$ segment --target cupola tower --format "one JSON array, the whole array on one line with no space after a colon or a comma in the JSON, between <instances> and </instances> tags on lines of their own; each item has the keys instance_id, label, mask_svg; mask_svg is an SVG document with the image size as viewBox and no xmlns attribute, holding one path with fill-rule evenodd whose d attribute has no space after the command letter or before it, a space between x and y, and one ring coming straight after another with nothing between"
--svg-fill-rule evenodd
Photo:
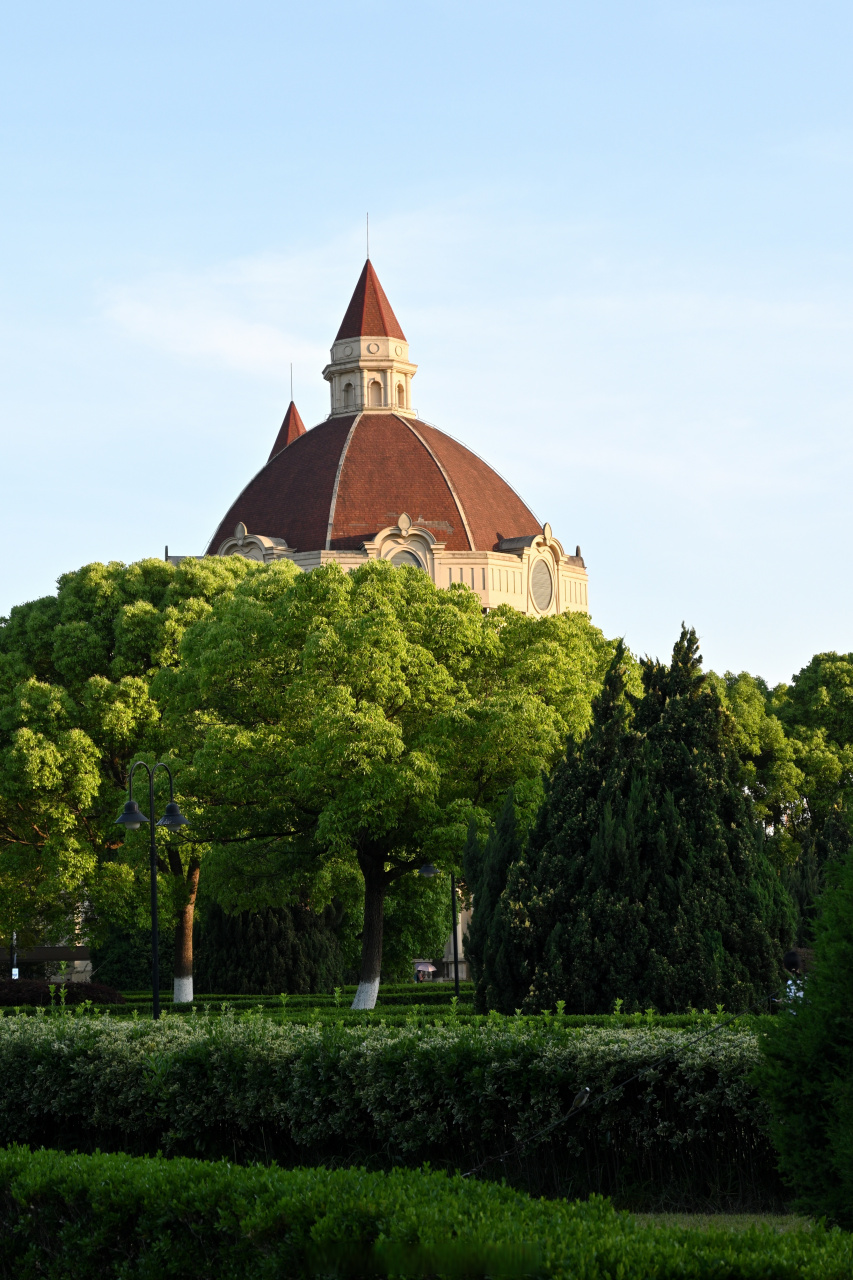
<instances>
[{"instance_id":1,"label":"cupola tower","mask_svg":"<svg viewBox=\"0 0 853 1280\"><path fill-rule=\"evenodd\" d=\"M361 412L391 412L406 417L417 416L411 406L411 382L418 367L409 361L408 343L369 259L367 259L330 353L332 361L323 369L323 376L330 384L332 417Z\"/></svg>"}]
</instances>

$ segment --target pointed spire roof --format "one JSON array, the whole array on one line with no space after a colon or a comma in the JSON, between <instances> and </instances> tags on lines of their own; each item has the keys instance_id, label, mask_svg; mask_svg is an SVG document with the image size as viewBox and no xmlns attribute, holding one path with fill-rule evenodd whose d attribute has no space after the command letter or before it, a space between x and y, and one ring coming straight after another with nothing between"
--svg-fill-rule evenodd
<instances>
[{"instance_id":1,"label":"pointed spire roof","mask_svg":"<svg viewBox=\"0 0 853 1280\"><path fill-rule=\"evenodd\" d=\"M280 428L270 455L270 459L289 445L300 436L306 434L306 429L294 402L291 401Z\"/></svg>"},{"instance_id":2,"label":"pointed spire roof","mask_svg":"<svg viewBox=\"0 0 853 1280\"><path fill-rule=\"evenodd\" d=\"M336 337L335 341L366 336L380 336L397 338L406 342L405 336L395 316L369 258L364 267Z\"/></svg>"}]
</instances>

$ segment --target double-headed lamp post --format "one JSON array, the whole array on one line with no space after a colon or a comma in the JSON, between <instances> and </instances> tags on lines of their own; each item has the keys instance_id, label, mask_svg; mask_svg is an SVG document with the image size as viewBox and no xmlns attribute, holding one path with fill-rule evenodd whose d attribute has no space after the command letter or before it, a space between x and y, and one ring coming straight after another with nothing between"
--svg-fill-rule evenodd
<instances>
[{"instance_id":1,"label":"double-headed lamp post","mask_svg":"<svg viewBox=\"0 0 853 1280\"><path fill-rule=\"evenodd\" d=\"M143 761L136 761L131 768L128 785L128 799L115 824L136 831L142 824L149 824L149 819L140 810L137 802L133 800L132 786L134 772L141 767L147 772L149 783L150 843L151 909L152 925L152 969L153 1017L156 1021L160 1016L159 985L159 944L158 921L157 866L155 830L158 826L170 831L176 831L188 824L174 799L174 787L171 771L164 762L156 762L152 769ZM164 769L169 777L170 789L170 800L162 817L154 823L154 773L159 769Z\"/></svg>"},{"instance_id":2,"label":"double-headed lamp post","mask_svg":"<svg viewBox=\"0 0 853 1280\"><path fill-rule=\"evenodd\" d=\"M459 966L457 912L457 899L455 873L451 870L450 876L451 884L452 932L455 995L459 997ZM429 878L437 875L437 869L431 864L426 864L419 869L420 876Z\"/></svg>"}]
</instances>

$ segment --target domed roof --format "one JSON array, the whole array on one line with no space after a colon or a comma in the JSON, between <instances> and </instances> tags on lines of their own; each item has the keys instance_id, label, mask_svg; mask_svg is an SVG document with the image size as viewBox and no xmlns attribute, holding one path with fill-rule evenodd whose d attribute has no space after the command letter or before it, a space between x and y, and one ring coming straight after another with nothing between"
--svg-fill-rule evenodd
<instances>
[{"instance_id":1,"label":"domed roof","mask_svg":"<svg viewBox=\"0 0 853 1280\"><path fill-rule=\"evenodd\" d=\"M272 456L230 507L210 543L207 554L213 554L241 521L249 532L282 539L296 552L357 549L384 528L395 525L401 512L409 513L414 525L427 529L450 550L493 550L501 540L539 534L542 525L511 487L478 456L433 426L394 413L373 411L349 416L334 416L295 438Z\"/></svg>"}]
</instances>

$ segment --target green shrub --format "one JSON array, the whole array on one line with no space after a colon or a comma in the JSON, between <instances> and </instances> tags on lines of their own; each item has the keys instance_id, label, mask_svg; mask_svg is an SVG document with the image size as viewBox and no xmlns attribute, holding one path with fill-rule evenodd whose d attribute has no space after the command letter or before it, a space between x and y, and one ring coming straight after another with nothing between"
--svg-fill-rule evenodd
<instances>
[{"instance_id":1,"label":"green shrub","mask_svg":"<svg viewBox=\"0 0 853 1280\"><path fill-rule=\"evenodd\" d=\"M802 998L791 1000L783 1015L773 1020L762 1038L763 1062L757 1077L773 1116L771 1132L785 1179L794 1190L798 1205L849 1228L853 1223L853 851L848 851L843 861L828 867L829 886L820 901L817 923L814 968L806 977Z\"/></svg>"},{"instance_id":2,"label":"green shrub","mask_svg":"<svg viewBox=\"0 0 853 1280\"><path fill-rule=\"evenodd\" d=\"M248 1168L184 1159L137 1159L112 1155L79 1156L15 1148L0 1153L0 1273L22 1280L90 1280L94 1277L148 1278L217 1276L217 1280L255 1280L322 1275L521 1276L635 1280L671 1276L721 1279L844 1280L853 1271L853 1241L842 1232L803 1228L782 1234L756 1228L741 1232L646 1227L599 1198L573 1203L533 1200L504 1186L482 1184L423 1170L396 1170L386 1175L353 1170Z\"/></svg>"},{"instance_id":3,"label":"green shrub","mask_svg":"<svg viewBox=\"0 0 853 1280\"><path fill-rule=\"evenodd\" d=\"M513 1154L486 1164L483 1176L508 1179L535 1191L575 1195L601 1191L632 1205L779 1207L781 1190L763 1127L764 1114L748 1078L758 1059L754 1034L729 1028L704 1037L692 1031L646 1027L607 1029L562 1027L556 1020L484 1019L475 1027L455 1025L388 1027L367 1016L361 1026L276 1024L270 1018L198 1015L188 1018L166 1017L159 1023L95 1017L11 1017L0 1021L0 1142L233 1158L242 1162L274 1158L285 1164L434 1165L463 1171L510 1150ZM591 1104L540 1142L514 1149L566 1114L579 1087L592 1089Z\"/></svg>"}]
</instances>

